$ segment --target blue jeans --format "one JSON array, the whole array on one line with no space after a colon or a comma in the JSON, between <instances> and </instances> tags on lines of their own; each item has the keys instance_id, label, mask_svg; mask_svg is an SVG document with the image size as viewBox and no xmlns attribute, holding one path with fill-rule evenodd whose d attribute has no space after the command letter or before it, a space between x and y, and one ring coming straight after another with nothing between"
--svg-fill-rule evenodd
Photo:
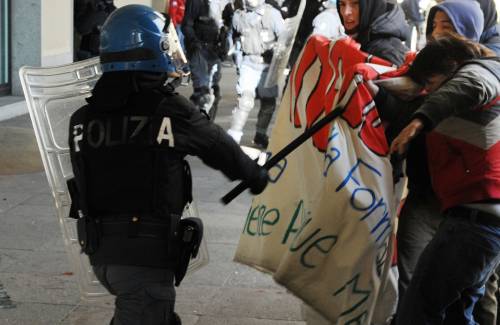
<instances>
[{"instance_id":1,"label":"blue jeans","mask_svg":"<svg viewBox=\"0 0 500 325\"><path fill-rule=\"evenodd\" d=\"M472 316L472 312L475 302L484 294L484 285L500 260L500 227L482 224L464 216L456 216L451 211L440 226L435 236L423 252L418 262L412 279L398 310L397 325L439 325L444 323L458 325L477 325Z\"/></svg>"},{"instance_id":2,"label":"blue jeans","mask_svg":"<svg viewBox=\"0 0 500 325\"><path fill-rule=\"evenodd\" d=\"M221 71L220 60L211 50L204 48L191 54L189 60L193 85L195 91L200 88L203 87L209 90L215 86L218 86L219 82L221 78Z\"/></svg>"}]
</instances>

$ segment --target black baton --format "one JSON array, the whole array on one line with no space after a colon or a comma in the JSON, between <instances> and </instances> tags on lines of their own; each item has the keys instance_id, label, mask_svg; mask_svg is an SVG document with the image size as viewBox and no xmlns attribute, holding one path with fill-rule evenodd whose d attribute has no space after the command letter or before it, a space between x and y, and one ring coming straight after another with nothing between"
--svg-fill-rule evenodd
<instances>
[{"instance_id":1,"label":"black baton","mask_svg":"<svg viewBox=\"0 0 500 325\"><path fill-rule=\"evenodd\" d=\"M268 170L274 166L280 161L303 143L313 135L344 112L344 108L337 108L329 113L324 117L305 131L268 160L262 167ZM240 194L249 186L247 181L242 181L240 183L224 196L220 199L223 204L227 204L229 203Z\"/></svg>"}]
</instances>

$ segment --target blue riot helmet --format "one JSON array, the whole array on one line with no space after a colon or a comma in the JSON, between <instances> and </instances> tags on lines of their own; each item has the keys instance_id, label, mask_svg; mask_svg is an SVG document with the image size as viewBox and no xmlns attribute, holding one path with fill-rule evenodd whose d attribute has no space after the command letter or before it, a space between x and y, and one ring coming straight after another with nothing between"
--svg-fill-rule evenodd
<instances>
[{"instance_id":1,"label":"blue riot helmet","mask_svg":"<svg viewBox=\"0 0 500 325\"><path fill-rule=\"evenodd\" d=\"M180 70L181 66L187 62L176 34L175 29L168 16L160 13L147 6L134 4L121 7L113 12L107 19L102 28L100 38L100 59L103 72L120 71L133 71L166 72L170 74Z\"/></svg>"}]
</instances>

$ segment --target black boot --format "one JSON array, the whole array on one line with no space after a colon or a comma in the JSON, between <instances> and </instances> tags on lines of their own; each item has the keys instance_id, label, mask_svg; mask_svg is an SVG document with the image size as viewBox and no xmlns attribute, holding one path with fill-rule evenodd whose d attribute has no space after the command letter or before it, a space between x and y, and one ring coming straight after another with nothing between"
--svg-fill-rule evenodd
<instances>
[{"instance_id":1,"label":"black boot","mask_svg":"<svg viewBox=\"0 0 500 325\"><path fill-rule=\"evenodd\" d=\"M253 141L254 146L259 149L263 150L267 149L269 141L268 136L264 134L260 133L256 133L254 138Z\"/></svg>"},{"instance_id":2,"label":"black boot","mask_svg":"<svg viewBox=\"0 0 500 325\"><path fill-rule=\"evenodd\" d=\"M180 317L175 312L171 315L173 315L171 321L171 325L182 325L182 323Z\"/></svg>"}]
</instances>

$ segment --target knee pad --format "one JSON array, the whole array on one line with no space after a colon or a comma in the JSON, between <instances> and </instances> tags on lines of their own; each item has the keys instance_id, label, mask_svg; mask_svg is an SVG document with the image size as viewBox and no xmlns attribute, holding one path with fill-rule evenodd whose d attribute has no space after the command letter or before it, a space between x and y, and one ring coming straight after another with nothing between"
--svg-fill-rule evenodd
<instances>
[{"instance_id":1,"label":"knee pad","mask_svg":"<svg viewBox=\"0 0 500 325\"><path fill-rule=\"evenodd\" d=\"M254 94L252 92L244 91L239 99L238 104L238 109L243 110L241 111L249 112L253 109L255 102Z\"/></svg>"}]
</instances>

